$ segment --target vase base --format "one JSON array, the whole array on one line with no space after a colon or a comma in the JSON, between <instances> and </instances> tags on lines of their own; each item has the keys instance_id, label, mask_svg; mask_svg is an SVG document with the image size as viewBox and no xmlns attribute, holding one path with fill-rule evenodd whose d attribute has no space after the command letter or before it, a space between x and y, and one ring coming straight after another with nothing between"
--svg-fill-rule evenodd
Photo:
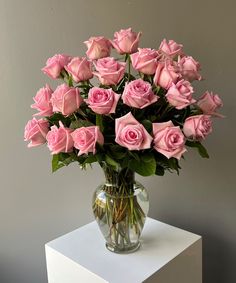
<instances>
[{"instance_id":1,"label":"vase base","mask_svg":"<svg viewBox=\"0 0 236 283\"><path fill-rule=\"evenodd\" d=\"M108 250L115 253L121 254L125 254L132 253L136 251L140 248L141 244L142 243L138 242L132 245L128 246L127 246L123 248L118 247L110 245L111 244L107 243L105 245Z\"/></svg>"}]
</instances>

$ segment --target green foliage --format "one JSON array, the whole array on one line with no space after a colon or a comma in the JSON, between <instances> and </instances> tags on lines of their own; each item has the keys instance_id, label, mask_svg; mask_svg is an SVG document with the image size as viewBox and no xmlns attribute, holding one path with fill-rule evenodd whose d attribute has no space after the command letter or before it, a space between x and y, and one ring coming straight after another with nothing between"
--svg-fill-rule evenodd
<instances>
[{"instance_id":1,"label":"green foliage","mask_svg":"<svg viewBox=\"0 0 236 283\"><path fill-rule=\"evenodd\" d=\"M181 167L179 165L179 161L175 158L173 158L173 157L169 159L160 153L156 151L154 151L154 155L156 160L157 167L156 168L156 173L154 174L158 175L163 176L165 172L165 170L167 170L171 172L176 171L177 174L179 174L179 169L181 169Z\"/></svg>"},{"instance_id":2,"label":"green foliage","mask_svg":"<svg viewBox=\"0 0 236 283\"><path fill-rule=\"evenodd\" d=\"M179 163L177 159L172 157L173 158L171 158L168 160L169 170L171 173L174 169L176 171L179 176L179 169L181 169L181 166L180 168Z\"/></svg>"},{"instance_id":3,"label":"green foliage","mask_svg":"<svg viewBox=\"0 0 236 283\"><path fill-rule=\"evenodd\" d=\"M156 167L155 175L162 176L165 174L165 169L161 166L157 164Z\"/></svg>"},{"instance_id":4,"label":"green foliage","mask_svg":"<svg viewBox=\"0 0 236 283\"><path fill-rule=\"evenodd\" d=\"M71 153L64 153L54 154L52 158L52 172L54 172L61 168L62 167L67 166L71 163L75 161L77 161L77 157L75 153L73 152Z\"/></svg>"},{"instance_id":5,"label":"green foliage","mask_svg":"<svg viewBox=\"0 0 236 283\"><path fill-rule=\"evenodd\" d=\"M141 122L145 128L148 132L148 133L152 134L152 122L149 120L146 119L142 121Z\"/></svg>"},{"instance_id":6,"label":"green foliage","mask_svg":"<svg viewBox=\"0 0 236 283\"><path fill-rule=\"evenodd\" d=\"M119 168L119 163L115 161L112 157L107 154L105 156L105 162L111 166L112 168L113 166L113 169L117 171Z\"/></svg>"},{"instance_id":7,"label":"green foliage","mask_svg":"<svg viewBox=\"0 0 236 283\"><path fill-rule=\"evenodd\" d=\"M186 143L187 146L189 147L193 147L197 149L199 154L201 155L201 157L205 158L209 158L209 155L205 147L198 141L191 141L187 140Z\"/></svg>"},{"instance_id":8,"label":"green foliage","mask_svg":"<svg viewBox=\"0 0 236 283\"><path fill-rule=\"evenodd\" d=\"M147 176L154 175L156 171L156 163L154 155L151 153L145 153L141 155L139 160L135 159L131 159L128 166L129 168L142 176Z\"/></svg>"},{"instance_id":9,"label":"green foliage","mask_svg":"<svg viewBox=\"0 0 236 283\"><path fill-rule=\"evenodd\" d=\"M82 127L87 127L92 126L94 125L90 122L86 120L80 119L76 119L78 120L73 120L70 125L71 130L72 129L76 129Z\"/></svg>"},{"instance_id":10,"label":"green foliage","mask_svg":"<svg viewBox=\"0 0 236 283\"><path fill-rule=\"evenodd\" d=\"M109 153L114 159L118 160L122 160L127 154L127 150L125 148L118 145L111 145L110 148Z\"/></svg>"},{"instance_id":11,"label":"green foliage","mask_svg":"<svg viewBox=\"0 0 236 283\"><path fill-rule=\"evenodd\" d=\"M94 155L91 153L90 152L87 156L86 154L78 156L78 162L79 162L82 169L86 169L88 166L88 164L91 168L92 164L93 163L94 163L98 161L98 157L96 153L96 155Z\"/></svg>"},{"instance_id":12,"label":"green foliage","mask_svg":"<svg viewBox=\"0 0 236 283\"><path fill-rule=\"evenodd\" d=\"M54 113L52 116L48 117L45 118L49 121L50 126L57 125L55 126L59 127L59 121L61 121L65 126L69 127L70 123L71 123L71 119L69 117L65 117L63 114L59 113Z\"/></svg>"},{"instance_id":13,"label":"green foliage","mask_svg":"<svg viewBox=\"0 0 236 283\"><path fill-rule=\"evenodd\" d=\"M101 131L102 133L104 129L103 123L103 119L102 115L98 114L96 114L96 125L99 126L99 127Z\"/></svg>"}]
</instances>

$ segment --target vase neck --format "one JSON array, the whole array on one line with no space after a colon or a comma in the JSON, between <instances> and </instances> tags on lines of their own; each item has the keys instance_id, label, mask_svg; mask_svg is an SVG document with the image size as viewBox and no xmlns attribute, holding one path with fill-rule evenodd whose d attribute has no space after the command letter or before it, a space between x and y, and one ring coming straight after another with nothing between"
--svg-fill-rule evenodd
<instances>
[{"instance_id":1,"label":"vase neck","mask_svg":"<svg viewBox=\"0 0 236 283\"><path fill-rule=\"evenodd\" d=\"M107 189L108 189L110 193L117 193L128 194L133 193L135 180L135 176L134 171L131 170L127 168L117 170L117 171L105 164L101 165L101 166L104 172L105 178L105 185Z\"/></svg>"}]
</instances>

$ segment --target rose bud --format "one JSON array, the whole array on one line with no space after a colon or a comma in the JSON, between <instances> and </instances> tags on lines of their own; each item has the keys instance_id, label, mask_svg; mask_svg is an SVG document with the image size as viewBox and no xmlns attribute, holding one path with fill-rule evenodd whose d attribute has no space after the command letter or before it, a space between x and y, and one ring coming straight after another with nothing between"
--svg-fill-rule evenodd
<instances>
[{"instance_id":1,"label":"rose bud","mask_svg":"<svg viewBox=\"0 0 236 283\"><path fill-rule=\"evenodd\" d=\"M100 81L103 85L116 85L123 78L125 70L125 65L127 65L123 62L118 62L112 57L105 57L107 58L98 59L96 63L94 63L96 68L97 72L94 72L94 75L97 76Z\"/></svg>"},{"instance_id":2,"label":"rose bud","mask_svg":"<svg viewBox=\"0 0 236 283\"><path fill-rule=\"evenodd\" d=\"M98 36L100 37L93 37L89 38L89 40L84 42L86 45L88 49L86 53L89 59L94 60L110 56L110 54L111 44L109 40L102 36Z\"/></svg>"},{"instance_id":3,"label":"rose bud","mask_svg":"<svg viewBox=\"0 0 236 283\"><path fill-rule=\"evenodd\" d=\"M210 118L210 115L197 115L195 116L191 116L186 119L184 123L183 130L184 133L186 137L195 140L201 140L205 138L206 136L212 132L212 122Z\"/></svg>"},{"instance_id":4,"label":"rose bud","mask_svg":"<svg viewBox=\"0 0 236 283\"><path fill-rule=\"evenodd\" d=\"M54 113L55 112L61 112L62 114L67 116L78 110L83 100L81 96L80 95L79 90L78 88L70 87L65 84L63 84L58 86L52 95L51 101L52 103Z\"/></svg>"},{"instance_id":5,"label":"rose bud","mask_svg":"<svg viewBox=\"0 0 236 283\"><path fill-rule=\"evenodd\" d=\"M193 89L191 85L188 81L182 80L181 80L175 84L173 82L170 88L169 87L167 94L166 93L166 98L170 104L179 110L184 108L193 103L197 101L192 98Z\"/></svg>"},{"instance_id":6,"label":"rose bud","mask_svg":"<svg viewBox=\"0 0 236 283\"><path fill-rule=\"evenodd\" d=\"M136 52L138 47L139 41L141 35L140 31L138 34L134 32L133 32L131 28L129 28L125 30L121 29L119 32L115 32L113 41L111 41L111 43L115 49L116 49L119 54L123 54L127 53L130 54Z\"/></svg>"},{"instance_id":7,"label":"rose bud","mask_svg":"<svg viewBox=\"0 0 236 283\"><path fill-rule=\"evenodd\" d=\"M201 75L199 74L200 66L199 62L198 62L193 59L194 58L189 56L185 56L181 58L179 56L178 62L179 70L183 78L191 82L194 80L201 80Z\"/></svg>"},{"instance_id":8,"label":"rose bud","mask_svg":"<svg viewBox=\"0 0 236 283\"><path fill-rule=\"evenodd\" d=\"M207 114L216 116L220 117L224 117L224 116L216 112L216 110L223 106L223 103L219 96L217 94L213 94L213 92L206 91L200 98L197 103L197 104L204 114Z\"/></svg>"},{"instance_id":9,"label":"rose bud","mask_svg":"<svg viewBox=\"0 0 236 283\"><path fill-rule=\"evenodd\" d=\"M44 73L53 79L56 79L60 77L60 74L64 67L70 62L71 58L72 57L62 54L57 54L47 60L46 65L42 70Z\"/></svg>"},{"instance_id":10,"label":"rose bud","mask_svg":"<svg viewBox=\"0 0 236 283\"><path fill-rule=\"evenodd\" d=\"M151 75L152 75L155 73L157 66L157 60L158 54L156 50L148 48L139 48L137 52L131 55L131 60L133 68L144 74Z\"/></svg>"},{"instance_id":11,"label":"rose bud","mask_svg":"<svg viewBox=\"0 0 236 283\"><path fill-rule=\"evenodd\" d=\"M91 151L94 155L96 152L96 143L98 143L102 146L104 142L104 138L98 126L90 126L88 127L82 127L77 129L72 133L72 137L74 142L74 147L78 149L79 149L78 157L79 156L83 154L87 154Z\"/></svg>"},{"instance_id":12,"label":"rose bud","mask_svg":"<svg viewBox=\"0 0 236 283\"><path fill-rule=\"evenodd\" d=\"M89 62L86 58L74 57L70 62L65 68L68 73L72 75L72 79L77 83L81 81L85 81L91 79L93 76L91 62Z\"/></svg>"},{"instance_id":13,"label":"rose bud","mask_svg":"<svg viewBox=\"0 0 236 283\"><path fill-rule=\"evenodd\" d=\"M59 128L56 126L55 125L51 127L51 129L48 133L46 137L48 145L48 147L51 152L51 154L57 154L61 152L68 153L66 152L71 152L73 148L73 140L71 134L73 130L68 128L65 128L61 121L59 123L60 127Z\"/></svg>"},{"instance_id":14,"label":"rose bud","mask_svg":"<svg viewBox=\"0 0 236 283\"><path fill-rule=\"evenodd\" d=\"M39 90L33 99L35 103L31 105L31 108L35 109L39 111L38 113L34 114L34 116L50 116L53 114L51 101L50 101L52 93L53 93L52 89L46 84L46 86L40 89Z\"/></svg>"},{"instance_id":15,"label":"rose bud","mask_svg":"<svg viewBox=\"0 0 236 283\"><path fill-rule=\"evenodd\" d=\"M174 57L177 55L183 54L182 53L182 49L183 45L177 43L173 40L166 41L168 40L164 39L161 43L159 47L159 52L163 54L173 58Z\"/></svg>"},{"instance_id":16,"label":"rose bud","mask_svg":"<svg viewBox=\"0 0 236 283\"><path fill-rule=\"evenodd\" d=\"M45 143L46 141L46 136L49 130L49 125L48 121L41 119L37 120L36 118L31 119L33 120L29 120L25 127L24 136L24 140L26 141L30 141L30 144L29 142L28 147L33 147L41 145Z\"/></svg>"},{"instance_id":17,"label":"rose bud","mask_svg":"<svg viewBox=\"0 0 236 283\"><path fill-rule=\"evenodd\" d=\"M180 76L174 62L170 61L165 61L167 62L158 62L158 63L154 78L154 82L157 86L161 86L162 88L169 89L172 83L176 83Z\"/></svg>"}]
</instances>

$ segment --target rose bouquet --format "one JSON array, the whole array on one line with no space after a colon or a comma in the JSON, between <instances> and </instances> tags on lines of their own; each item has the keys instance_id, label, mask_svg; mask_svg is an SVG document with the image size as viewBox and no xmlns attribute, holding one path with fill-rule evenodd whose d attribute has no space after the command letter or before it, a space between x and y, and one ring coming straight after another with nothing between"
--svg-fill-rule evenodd
<instances>
[{"instance_id":1,"label":"rose bouquet","mask_svg":"<svg viewBox=\"0 0 236 283\"><path fill-rule=\"evenodd\" d=\"M108 224L108 228L103 231L109 245L120 245L120 250L133 241L127 236L128 230L134 230L136 234L140 234L145 220L145 214L137 198L130 199L126 196L134 196L136 183L133 178L134 171L142 176L159 175L163 176L166 170L179 172L180 167L179 162L188 147L195 147L201 156L208 158L208 154L202 142L212 130L212 116L222 116L215 111L222 106L222 102L217 94L207 91L199 98L194 96L193 81L202 79L200 72L200 64L192 57L185 54L182 45L172 40L163 40L158 49L138 48L141 33L135 33L130 29L115 32L113 40L109 40L102 36L92 37L85 43L88 49L85 57L72 57L61 54L56 55L48 59L42 71L53 79L60 79L64 82L53 91L48 84L39 90L34 98L34 103L31 107L39 111L33 116L41 116L38 120L34 118L28 122L25 128L25 140L30 142L28 146L33 147L46 143L52 155L52 172L73 162L77 162L83 170L96 161L105 170L106 182L103 187L106 193L109 204L102 205L97 192L93 205L94 214L98 220ZM111 56L112 47L119 54L117 59ZM114 202L114 196L119 198Z\"/></svg>"}]
</instances>

